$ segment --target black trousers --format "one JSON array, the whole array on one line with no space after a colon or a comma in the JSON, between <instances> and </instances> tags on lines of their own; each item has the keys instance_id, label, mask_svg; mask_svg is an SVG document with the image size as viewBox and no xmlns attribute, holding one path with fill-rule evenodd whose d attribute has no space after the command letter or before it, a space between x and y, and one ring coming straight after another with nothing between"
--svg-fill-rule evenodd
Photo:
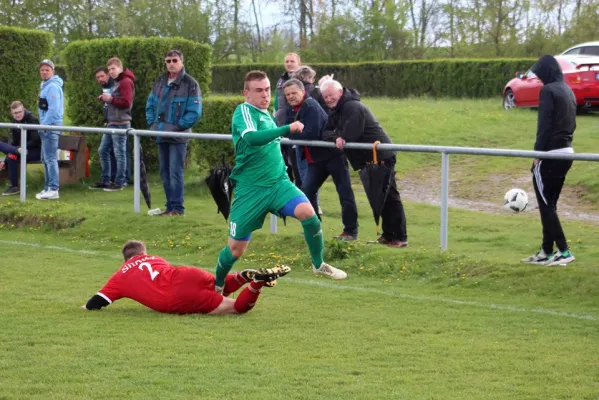
<instances>
[{"instance_id":1,"label":"black trousers","mask_svg":"<svg viewBox=\"0 0 599 400\"><path fill-rule=\"evenodd\" d=\"M381 214L382 218L382 227L383 231L382 236L388 240L394 240L407 241L408 238L406 224L406 218L404 209L396 183L395 174L396 157L394 155L393 157L383 160L383 165L392 171L391 186Z\"/></svg>"},{"instance_id":2,"label":"black trousers","mask_svg":"<svg viewBox=\"0 0 599 400\"><path fill-rule=\"evenodd\" d=\"M316 194L328 177L331 176L336 188L341 206L342 221L344 226L344 233L354 235L358 235L358 225L357 208L354 193L351 184L351 180L347 160L344 155L339 155L328 160L315 163L309 163L307 176L302 188L315 210L317 210Z\"/></svg>"},{"instance_id":3,"label":"black trousers","mask_svg":"<svg viewBox=\"0 0 599 400\"><path fill-rule=\"evenodd\" d=\"M561 252L568 250L568 246L557 212L557 204L567 173L573 164L572 160L542 160L536 165L533 164L532 170L533 176L533 183L535 191L542 223L543 236L542 249L546 254L553 253L553 247L554 243Z\"/></svg>"}]
</instances>

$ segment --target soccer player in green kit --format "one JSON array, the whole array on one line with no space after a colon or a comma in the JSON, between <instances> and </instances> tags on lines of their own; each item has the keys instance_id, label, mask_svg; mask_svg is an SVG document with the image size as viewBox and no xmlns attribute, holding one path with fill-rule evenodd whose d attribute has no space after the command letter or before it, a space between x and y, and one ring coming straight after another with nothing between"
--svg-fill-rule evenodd
<instances>
[{"instance_id":1,"label":"soccer player in green kit","mask_svg":"<svg viewBox=\"0 0 599 400\"><path fill-rule=\"evenodd\" d=\"M229 236L228 242L219 255L216 270L215 291L222 292L225 278L235 262L242 256L247 249L252 232L262 227L266 216L269 212L284 216L293 217L301 221L305 239L309 249L314 273L326 275L335 280L345 279L347 274L323 261L324 240L320 222L306 196L288 178L280 147L280 138L289 133L301 133L304 125L298 121L278 128L268 112L270 101L270 81L263 71L251 71L245 75L243 93L247 101L237 107L232 118L232 134L236 157L236 164L230 176L234 186L234 198L230 215Z\"/></svg>"}]
</instances>

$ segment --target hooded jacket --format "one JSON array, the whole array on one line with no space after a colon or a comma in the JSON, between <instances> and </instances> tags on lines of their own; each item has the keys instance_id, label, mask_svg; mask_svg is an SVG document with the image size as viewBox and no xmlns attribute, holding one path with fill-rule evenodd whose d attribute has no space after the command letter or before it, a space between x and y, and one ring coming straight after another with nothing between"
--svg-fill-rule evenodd
<instances>
[{"instance_id":1,"label":"hooded jacket","mask_svg":"<svg viewBox=\"0 0 599 400\"><path fill-rule=\"evenodd\" d=\"M113 81L113 85L111 89L112 100L107 105L107 110L106 119L108 123L131 121L132 119L131 111L133 104L135 93L135 76L131 70L126 69Z\"/></svg>"},{"instance_id":2,"label":"hooded jacket","mask_svg":"<svg viewBox=\"0 0 599 400\"><path fill-rule=\"evenodd\" d=\"M533 66L532 71L545 85L540 92L540 101L538 111L538 120L536 141L534 147L534 151L547 151L571 147L574 131L576 127L576 99L571 89L564 83L561 69L557 61L553 56L545 55Z\"/></svg>"},{"instance_id":3,"label":"hooded jacket","mask_svg":"<svg viewBox=\"0 0 599 400\"><path fill-rule=\"evenodd\" d=\"M27 145L26 147L28 151L33 150L41 150L41 141L37 130L31 129L27 129ZM18 124L39 124L38 119L33 115L31 111L25 109L23 118L20 122L13 118L12 122ZM10 144L16 147L21 147L21 130L16 128L12 129L11 128L12 140Z\"/></svg>"},{"instance_id":4,"label":"hooded jacket","mask_svg":"<svg viewBox=\"0 0 599 400\"><path fill-rule=\"evenodd\" d=\"M327 115L318 102L314 99L307 92L304 100L298 109L293 109L295 115L293 120L302 122L305 126L301 134L291 133L285 136L291 139L304 140L312 140L317 141L322 140L321 134L327 122ZM336 148L330 148L303 146L297 146L302 158L308 159L309 162L316 163L328 160L336 156L340 156L344 153Z\"/></svg>"},{"instance_id":5,"label":"hooded jacket","mask_svg":"<svg viewBox=\"0 0 599 400\"><path fill-rule=\"evenodd\" d=\"M59 76L55 75L48 80L42 81L39 102L39 108L40 124L45 125L62 125L63 123L64 100L63 93L63 81Z\"/></svg>"},{"instance_id":6,"label":"hooded jacket","mask_svg":"<svg viewBox=\"0 0 599 400\"><path fill-rule=\"evenodd\" d=\"M146 104L146 117L147 123L151 130L156 130L166 132L191 132L191 128L199 121L202 113L202 99L200 86L196 80L183 69L175 80L169 84L168 81L168 72L161 75L154 83L153 87ZM190 139L186 139L171 137L157 137L156 142L177 143L186 143Z\"/></svg>"},{"instance_id":7,"label":"hooded jacket","mask_svg":"<svg viewBox=\"0 0 599 400\"><path fill-rule=\"evenodd\" d=\"M343 88L344 92L337 105L330 113L327 124L323 133L323 140L330 140L334 141L339 136L349 143L373 143L377 141L388 144L392 143L389 137L384 131L376 119L368 108L360 102L360 94L354 89ZM345 149L346 155L354 170L359 170L365 167L367 163L373 161L373 152L369 150L361 150ZM377 157L379 161L391 158L395 155L394 151L384 151L378 150Z\"/></svg>"},{"instance_id":8,"label":"hooded jacket","mask_svg":"<svg viewBox=\"0 0 599 400\"><path fill-rule=\"evenodd\" d=\"M289 73L285 72L278 80L275 92L275 101L273 106L275 114L275 120L278 126L283 126L293 122L293 114L289 111L290 107L286 99L282 85L291 78Z\"/></svg>"}]
</instances>

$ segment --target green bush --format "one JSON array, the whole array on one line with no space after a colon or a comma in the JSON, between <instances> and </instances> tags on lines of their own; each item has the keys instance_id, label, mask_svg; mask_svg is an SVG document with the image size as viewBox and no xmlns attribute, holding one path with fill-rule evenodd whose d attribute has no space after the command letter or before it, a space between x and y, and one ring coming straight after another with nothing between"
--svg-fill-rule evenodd
<instances>
[{"instance_id":1,"label":"green bush","mask_svg":"<svg viewBox=\"0 0 599 400\"><path fill-rule=\"evenodd\" d=\"M71 42L66 48L63 55L66 65L68 104L67 113L73 125L102 127L103 123L103 104L96 98L102 91L95 81L94 70L100 66L104 66L109 58L115 56L121 59L125 68L131 69L136 77L136 90L132 114L133 115L132 128L147 129L145 117L145 105L154 82L165 70L164 57L168 50L175 48L183 52L186 71L199 82L204 97L208 95L211 79L211 48L206 45L179 38L129 38L84 40ZM157 165L157 153L154 138L142 138L145 161L151 169ZM102 135L89 135L88 141L92 162L97 161L97 151Z\"/></svg>"},{"instance_id":2,"label":"green bush","mask_svg":"<svg viewBox=\"0 0 599 400\"><path fill-rule=\"evenodd\" d=\"M496 59L480 60L458 59L445 60L374 62L335 64L306 63L317 71L317 79L322 75L334 73L336 78L345 86L358 89L364 96L406 97L415 96L483 98L501 95L503 87L514 75L516 71L525 71L535 63L536 59ZM212 68L213 77L211 89L216 93L240 93L241 89L240 79L250 70L257 69L266 72L270 77L273 90L277 80L284 71L283 64L246 64L244 65L217 65Z\"/></svg>"},{"instance_id":3,"label":"green bush","mask_svg":"<svg viewBox=\"0 0 599 400\"><path fill-rule=\"evenodd\" d=\"M214 133L231 134L231 124L233 112L237 106L246 100L242 97L212 97L204 102L204 115L194 130L194 132L201 133ZM194 140L193 143L195 161L200 165L206 168L212 168L221 164L223 155L225 156L227 162L232 165L234 161L234 150L232 145L232 141L201 140Z\"/></svg>"},{"instance_id":4,"label":"green bush","mask_svg":"<svg viewBox=\"0 0 599 400\"><path fill-rule=\"evenodd\" d=\"M41 78L39 72L39 63L50 56L51 52L53 37L51 33L41 31L16 28L0 27L0 106L3 116L8 116L10 103L15 100L21 100L28 109L34 111L37 115L39 93Z\"/></svg>"},{"instance_id":5,"label":"green bush","mask_svg":"<svg viewBox=\"0 0 599 400\"><path fill-rule=\"evenodd\" d=\"M63 65L55 64L55 75L57 75L61 77L64 83L65 81L65 84L67 80L66 71L66 67Z\"/></svg>"}]
</instances>

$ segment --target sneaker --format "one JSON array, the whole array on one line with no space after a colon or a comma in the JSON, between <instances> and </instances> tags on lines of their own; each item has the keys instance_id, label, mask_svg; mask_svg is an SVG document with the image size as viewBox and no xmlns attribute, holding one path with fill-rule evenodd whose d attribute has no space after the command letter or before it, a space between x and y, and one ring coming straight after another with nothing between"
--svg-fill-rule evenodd
<instances>
[{"instance_id":1,"label":"sneaker","mask_svg":"<svg viewBox=\"0 0 599 400\"><path fill-rule=\"evenodd\" d=\"M521 260L521 262L526 263L541 265L545 265L552 257L552 253L547 254L542 250L541 250L536 254L528 257Z\"/></svg>"},{"instance_id":2,"label":"sneaker","mask_svg":"<svg viewBox=\"0 0 599 400\"><path fill-rule=\"evenodd\" d=\"M15 186L9 186L6 191L1 194L4 196L6 196L18 194L20 192L19 187Z\"/></svg>"},{"instance_id":3,"label":"sneaker","mask_svg":"<svg viewBox=\"0 0 599 400\"><path fill-rule=\"evenodd\" d=\"M184 213L176 211L168 211L170 212L165 212L158 215L160 216L184 216Z\"/></svg>"},{"instance_id":4,"label":"sneaker","mask_svg":"<svg viewBox=\"0 0 599 400\"><path fill-rule=\"evenodd\" d=\"M346 278L347 274L343 271L328 264L323 262L320 267L321 268L316 268L313 266L312 270L314 274L318 275L320 274L325 275L329 277L334 280L342 280Z\"/></svg>"},{"instance_id":5,"label":"sneaker","mask_svg":"<svg viewBox=\"0 0 599 400\"><path fill-rule=\"evenodd\" d=\"M317 213L320 217L321 216L324 214L322 209L321 208L319 204L317 211Z\"/></svg>"},{"instance_id":6,"label":"sneaker","mask_svg":"<svg viewBox=\"0 0 599 400\"><path fill-rule=\"evenodd\" d=\"M255 271L254 272L252 280L255 282L263 282L265 286L270 287L274 287L276 284L278 278L283 276L287 274L291 271L291 267L284 265L277 265L276 267L270 268L262 268Z\"/></svg>"},{"instance_id":7,"label":"sneaker","mask_svg":"<svg viewBox=\"0 0 599 400\"><path fill-rule=\"evenodd\" d=\"M107 183L100 183L102 182L89 186L88 188L92 190L97 189L104 189L110 187L111 185L110 183L106 184Z\"/></svg>"},{"instance_id":8,"label":"sneaker","mask_svg":"<svg viewBox=\"0 0 599 400\"><path fill-rule=\"evenodd\" d=\"M386 245L390 243L390 240L386 239L385 237L381 235L377 240L378 243L381 244Z\"/></svg>"},{"instance_id":9,"label":"sneaker","mask_svg":"<svg viewBox=\"0 0 599 400\"><path fill-rule=\"evenodd\" d=\"M36 199L40 200L42 195L43 195L48 191L44 190L43 191L35 195Z\"/></svg>"},{"instance_id":10,"label":"sneaker","mask_svg":"<svg viewBox=\"0 0 599 400\"><path fill-rule=\"evenodd\" d=\"M118 185L114 184L104 188L103 190L106 192L113 192L123 190L123 188L126 186L122 185Z\"/></svg>"},{"instance_id":11,"label":"sneaker","mask_svg":"<svg viewBox=\"0 0 599 400\"><path fill-rule=\"evenodd\" d=\"M359 238L358 237L357 235L353 235L344 232L339 235L334 237L334 239L345 241L355 241Z\"/></svg>"},{"instance_id":12,"label":"sneaker","mask_svg":"<svg viewBox=\"0 0 599 400\"><path fill-rule=\"evenodd\" d=\"M59 199L59 194L58 190L48 190L48 191L41 193L39 198L37 199L44 200L55 199Z\"/></svg>"},{"instance_id":13,"label":"sneaker","mask_svg":"<svg viewBox=\"0 0 599 400\"><path fill-rule=\"evenodd\" d=\"M567 250L563 252L558 251L543 265L552 266L564 266L571 262L573 262L575 259L574 255L568 250Z\"/></svg>"},{"instance_id":14,"label":"sneaker","mask_svg":"<svg viewBox=\"0 0 599 400\"><path fill-rule=\"evenodd\" d=\"M408 242L394 239L395 240L391 240L386 243L387 246L391 248L403 248L408 246Z\"/></svg>"}]
</instances>

